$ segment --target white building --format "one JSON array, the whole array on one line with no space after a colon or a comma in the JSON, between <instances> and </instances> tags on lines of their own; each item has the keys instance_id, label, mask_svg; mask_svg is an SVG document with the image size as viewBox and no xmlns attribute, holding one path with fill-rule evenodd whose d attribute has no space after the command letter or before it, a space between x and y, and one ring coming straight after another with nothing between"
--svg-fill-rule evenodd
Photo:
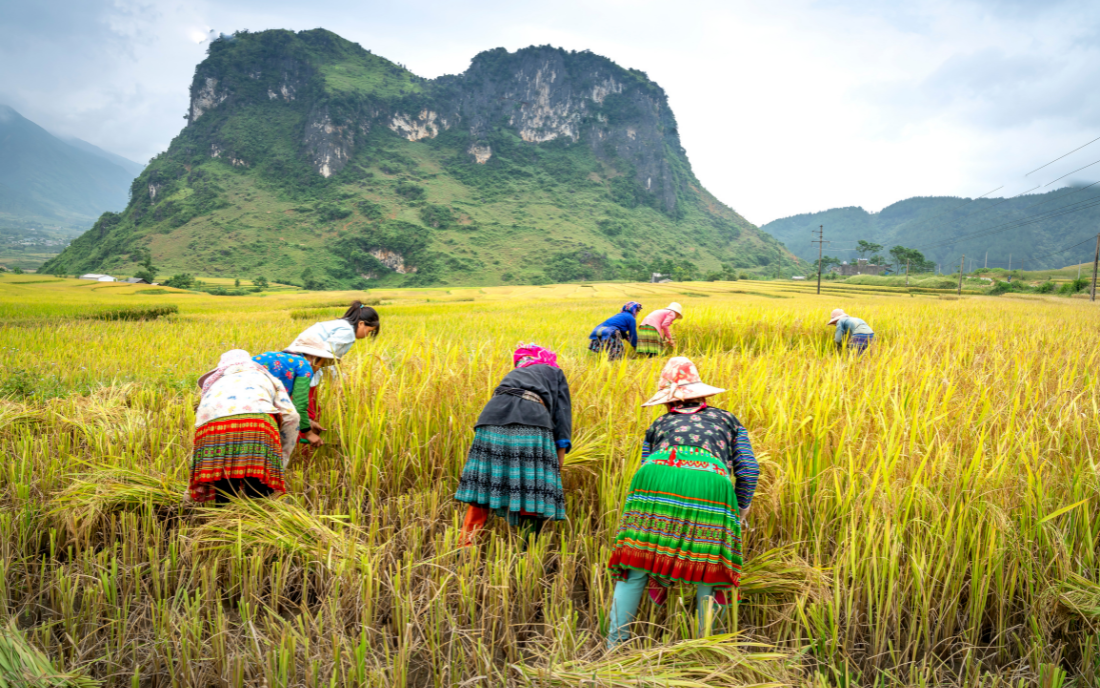
<instances>
[{"instance_id":1,"label":"white building","mask_svg":"<svg viewBox=\"0 0 1100 688\"><path fill-rule=\"evenodd\" d=\"M81 275L79 279L96 281L103 282L113 282L117 280L110 275L94 273L89 273L87 274Z\"/></svg>"}]
</instances>

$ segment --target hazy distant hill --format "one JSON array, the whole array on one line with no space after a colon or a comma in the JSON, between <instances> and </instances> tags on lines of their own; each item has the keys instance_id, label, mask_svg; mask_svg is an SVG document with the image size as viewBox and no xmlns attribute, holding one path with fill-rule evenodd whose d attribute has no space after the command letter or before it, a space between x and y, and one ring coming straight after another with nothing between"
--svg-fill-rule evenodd
<instances>
[{"instance_id":1,"label":"hazy distant hill","mask_svg":"<svg viewBox=\"0 0 1100 688\"><path fill-rule=\"evenodd\" d=\"M145 165L138 163L94 145L81 139L74 137L59 137L65 142L81 150L103 158L121 167L134 178L144 169Z\"/></svg>"},{"instance_id":2,"label":"hazy distant hill","mask_svg":"<svg viewBox=\"0 0 1100 688\"><path fill-rule=\"evenodd\" d=\"M193 78L187 126L134 182L134 196L124 213L106 215L44 269L64 272L133 270L147 248L164 274L179 272L274 279L316 287L561 281L646 276L654 267L696 269L698 274L794 264L794 256L705 190L694 176L664 91L643 74L591 53L535 46L510 53L500 47L477 55L466 72L429 81L326 30L295 32L276 30L225 36L213 42Z\"/></svg>"},{"instance_id":3,"label":"hazy distant hill","mask_svg":"<svg viewBox=\"0 0 1100 688\"><path fill-rule=\"evenodd\" d=\"M120 164L110 154L82 141L76 145L59 139L6 105L0 105L0 222L42 221L54 225L65 225L83 228L88 226L105 211L124 209L128 201L130 185L136 173Z\"/></svg>"},{"instance_id":4,"label":"hazy distant hill","mask_svg":"<svg viewBox=\"0 0 1100 688\"><path fill-rule=\"evenodd\" d=\"M816 260L818 248L811 243L811 232L824 225L826 239L834 242L825 248L825 254L851 261L858 256L850 249L861 239L884 245L887 251L894 244L917 248L949 272L957 266L962 255L982 266L988 252L989 267L1007 267L1011 255L1012 266L1041 269L1077 264L1092 259L1095 244L1089 241L1100 229L1100 189L1100 185L1090 188L1066 188L1046 193L1007 199L999 198L972 200L954 197L920 197L903 200L872 214L858 207L837 208L817 213L797 215L767 223L761 228L779 239L795 254L807 260ZM938 245L961 238L971 237L949 246ZM1081 241L1086 243L1068 250L1060 250Z\"/></svg>"}]
</instances>

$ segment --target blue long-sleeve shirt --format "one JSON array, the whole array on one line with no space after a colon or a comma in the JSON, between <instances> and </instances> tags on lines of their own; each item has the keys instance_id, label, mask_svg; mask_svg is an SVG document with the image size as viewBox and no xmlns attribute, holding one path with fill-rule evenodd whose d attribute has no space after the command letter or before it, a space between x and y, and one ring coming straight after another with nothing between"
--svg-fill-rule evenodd
<instances>
[{"instance_id":1,"label":"blue long-sleeve shirt","mask_svg":"<svg viewBox=\"0 0 1100 688\"><path fill-rule=\"evenodd\" d=\"M609 318L595 328L590 335L590 339L601 339L606 338L616 331L622 333L623 337L629 340L632 347L637 347L637 326L635 317L630 313L623 311Z\"/></svg>"},{"instance_id":2,"label":"blue long-sleeve shirt","mask_svg":"<svg viewBox=\"0 0 1100 688\"><path fill-rule=\"evenodd\" d=\"M850 316L845 316L836 323L836 332L834 338L835 343L841 344L847 334L874 334L874 332L864 320Z\"/></svg>"}]
</instances>

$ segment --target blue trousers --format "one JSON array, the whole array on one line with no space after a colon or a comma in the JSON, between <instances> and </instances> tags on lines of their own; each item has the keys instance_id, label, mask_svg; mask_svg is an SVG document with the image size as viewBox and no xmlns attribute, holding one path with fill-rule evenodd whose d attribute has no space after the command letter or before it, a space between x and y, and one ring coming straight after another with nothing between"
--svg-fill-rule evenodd
<instances>
[{"instance_id":1,"label":"blue trousers","mask_svg":"<svg viewBox=\"0 0 1100 688\"><path fill-rule=\"evenodd\" d=\"M629 639L628 625L634 620L642 597L646 590L648 581L648 574L643 570L631 569L626 580L616 582L609 622L608 645L609 649ZM705 633L707 609L712 608L712 619L716 617L721 607L713 603L714 595L714 586L698 585L696 589L697 615L697 632L700 637Z\"/></svg>"}]
</instances>

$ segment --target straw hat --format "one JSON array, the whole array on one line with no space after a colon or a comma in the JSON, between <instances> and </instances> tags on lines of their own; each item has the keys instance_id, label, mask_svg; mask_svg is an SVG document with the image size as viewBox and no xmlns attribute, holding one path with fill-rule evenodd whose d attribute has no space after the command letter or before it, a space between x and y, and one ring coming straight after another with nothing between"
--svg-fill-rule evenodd
<instances>
[{"instance_id":1,"label":"straw hat","mask_svg":"<svg viewBox=\"0 0 1100 688\"><path fill-rule=\"evenodd\" d=\"M674 312L683 317L682 306L677 302L672 302L666 309Z\"/></svg>"},{"instance_id":2,"label":"straw hat","mask_svg":"<svg viewBox=\"0 0 1100 688\"><path fill-rule=\"evenodd\" d=\"M642 406L652 406L669 403L673 401L681 401L706 397L726 391L725 389L711 386L702 382L697 369L693 362L685 357L672 357L661 372L658 392L646 402Z\"/></svg>"},{"instance_id":3,"label":"straw hat","mask_svg":"<svg viewBox=\"0 0 1100 688\"><path fill-rule=\"evenodd\" d=\"M315 334L302 334L289 346L283 351L285 353L309 355L324 359L335 359L335 355L332 352L328 344Z\"/></svg>"},{"instance_id":4,"label":"straw hat","mask_svg":"<svg viewBox=\"0 0 1100 688\"><path fill-rule=\"evenodd\" d=\"M841 318L846 317L846 313L841 309L838 308L833 310L831 314L831 318L827 324L828 325L835 325Z\"/></svg>"}]
</instances>

